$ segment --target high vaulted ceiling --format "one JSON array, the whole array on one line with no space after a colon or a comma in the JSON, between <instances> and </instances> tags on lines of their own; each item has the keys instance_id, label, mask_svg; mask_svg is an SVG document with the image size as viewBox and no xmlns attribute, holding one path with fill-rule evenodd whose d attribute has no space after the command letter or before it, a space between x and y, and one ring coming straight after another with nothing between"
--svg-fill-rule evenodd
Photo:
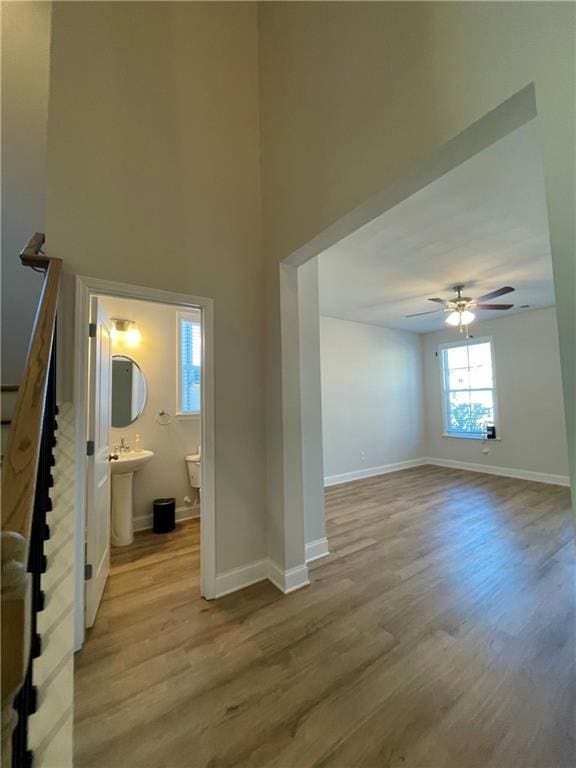
<instances>
[{"instance_id":1,"label":"high vaulted ceiling","mask_svg":"<svg viewBox=\"0 0 576 768\"><path fill-rule=\"evenodd\" d=\"M426 333L444 328L443 312L422 317L406 318L407 314L436 309L428 297L453 298L452 286L460 283L465 285L464 295L474 297L506 285L514 286L517 290L500 300L516 305L509 311L477 311L478 321L521 311L555 304L543 174L537 137L537 127L534 121L501 140L319 255L320 313L324 315L394 328Z\"/></svg>"}]
</instances>

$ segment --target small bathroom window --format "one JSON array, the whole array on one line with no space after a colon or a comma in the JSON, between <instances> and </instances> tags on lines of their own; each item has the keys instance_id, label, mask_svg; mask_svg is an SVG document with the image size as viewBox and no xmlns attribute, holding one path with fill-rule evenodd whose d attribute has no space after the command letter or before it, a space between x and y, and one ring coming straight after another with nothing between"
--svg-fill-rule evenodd
<instances>
[{"instance_id":1,"label":"small bathroom window","mask_svg":"<svg viewBox=\"0 0 576 768\"><path fill-rule=\"evenodd\" d=\"M199 313L178 313L178 414L183 415L199 415L201 410L201 385L202 337L200 315Z\"/></svg>"}]
</instances>

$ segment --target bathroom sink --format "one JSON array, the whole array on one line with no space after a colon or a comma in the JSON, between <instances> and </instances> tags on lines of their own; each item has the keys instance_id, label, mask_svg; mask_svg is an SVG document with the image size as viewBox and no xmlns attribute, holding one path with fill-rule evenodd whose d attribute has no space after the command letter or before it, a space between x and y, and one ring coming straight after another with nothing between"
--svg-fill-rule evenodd
<instances>
[{"instance_id":1,"label":"bathroom sink","mask_svg":"<svg viewBox=\"0 0 576 768\"><path fill-rule=\"evenodd\" d=\"M118 458L111 460L112 483L111 506L111 542L113 546L124 546L133 542L134 534L133 505L133 479L134 473L140 470L154 457L154 453L148 449L140 451L122 451L118 453Z\"/></svg>"},{"instance_id":2,"label":"bathroom sink","mask_svg":"<svg viewBox=\"0 0 576 768\"><path fill-rule=\"evenodd\" d=\"M154 452L147 450L143 450L138 452L127 451L118 454L118 458L111 461L111 468L112 474L124 474L136 472L143 468L154 456Z\"/></svg>"}]
</instances>

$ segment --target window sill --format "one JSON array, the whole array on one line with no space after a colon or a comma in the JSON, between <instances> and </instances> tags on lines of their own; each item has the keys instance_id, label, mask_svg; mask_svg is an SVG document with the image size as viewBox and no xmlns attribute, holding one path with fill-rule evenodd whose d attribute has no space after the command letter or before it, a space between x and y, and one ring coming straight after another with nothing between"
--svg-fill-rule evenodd
<instances>
[{"instance_id":1,"label":"window sill","mask_svg":"<svg viewBox=\"0 0 576 768\"><path fill-rule=\"evenodd\" d=\"M174 416L178 419L198 419L202 416L200 412L189 412L183 413L181 412L177 412Z\"/></svg>"},{"instance_id":2,"label":"window sill","mask_svg":"<svg viewBox=\"0 0 576 768\"><path fill-rule=\"evenodd\" d=\"M442 437L446 438L450 438L481 441L490 442L497 442L502 441L500 437L489 439L482 436L461 434L442 433Z\"/></svg>"}]
</instances>

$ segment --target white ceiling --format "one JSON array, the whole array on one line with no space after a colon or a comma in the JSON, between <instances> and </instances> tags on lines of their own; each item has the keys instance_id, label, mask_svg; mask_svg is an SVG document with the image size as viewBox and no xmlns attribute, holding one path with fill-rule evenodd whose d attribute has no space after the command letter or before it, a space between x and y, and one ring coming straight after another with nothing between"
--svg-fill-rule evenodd
<instances>
[{"instance_id":1,"label":"white ceiling","mask_svg":"<svg viewBox=\"0 0 576 768\"><path fill-rule=\"evenodd\" d=\"M514 303L515 308L508 311L477 311L477 320L493 318L519 311L522 305L538 308L555 304L542 167L535 126L532 122L504 138L325 251L318 258L321 314L355 321L424 333L444 328L443 313L407 319L407 314L436 309L427 297L452 298L452 285L464 283L464 295L474 297L506 285L516 287L515 292L495 301Z\"/></svg>"}]
</instances>

